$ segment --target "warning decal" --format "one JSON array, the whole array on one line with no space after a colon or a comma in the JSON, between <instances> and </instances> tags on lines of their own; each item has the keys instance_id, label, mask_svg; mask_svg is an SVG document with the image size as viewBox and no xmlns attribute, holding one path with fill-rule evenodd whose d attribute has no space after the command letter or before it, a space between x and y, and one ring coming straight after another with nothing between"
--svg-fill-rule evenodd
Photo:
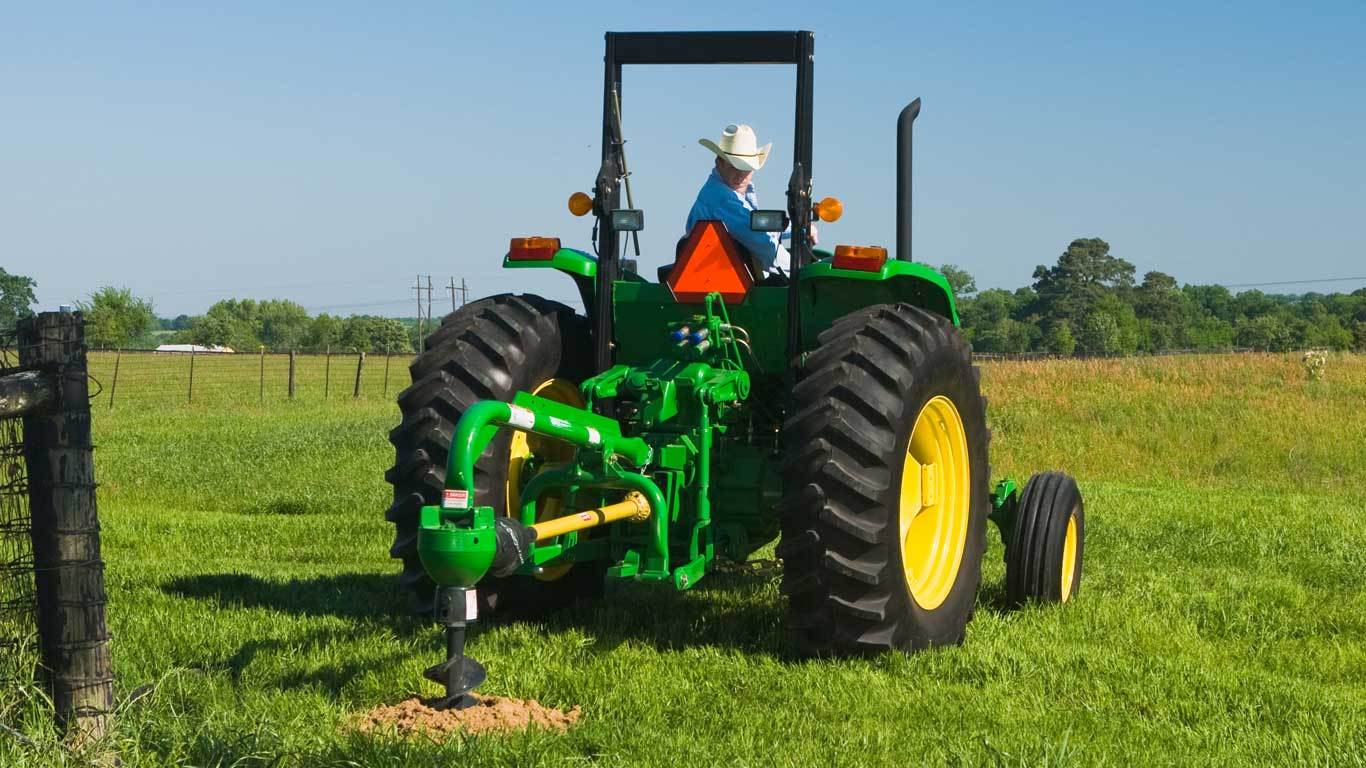
<instances>
[{"instance_id":1,"label":"warning decal","mask_svg":"<svg viewBox=\"0 0 1366 768\"><path fill-rule=\"evenodd\" d=\"M509 405L510 413L509 424L525 429L533 429L535 422L535 414L529 409L515 405Z\"/></svg>"}]
</instances>

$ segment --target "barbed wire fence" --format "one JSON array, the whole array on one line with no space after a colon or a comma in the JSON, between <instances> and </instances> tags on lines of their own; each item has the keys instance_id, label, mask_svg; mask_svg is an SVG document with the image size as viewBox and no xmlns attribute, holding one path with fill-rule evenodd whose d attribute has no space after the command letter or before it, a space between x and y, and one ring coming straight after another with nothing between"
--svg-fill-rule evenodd
<instances>
[{"instance_id":1,"label":"barbed wire fence","mask_svg":"<svg viewBox=\"0 0 1366 768\"><path fill-rule=\"evenodd\" d=\"M106 410L137 405L181 403L219 405L246 405L293 401L392 400L409 382L408 366L414 357L410 354L338 352L310 353L260 351L256 353L176 352L140 350L119 350L89 352L90 376L100 385L91 405Z\"/></svg>"},{"instance_id":2,"label":"barbed wire fence","mask_svg":"<svg viewBox=\"0 0 1366 768\"><path fill-rule=\"evenodd\" d=\"M33 685L40 682L50 701L57 724L79 739L98 739L106 730L113 708L113 677L105 612L106 599L95 486L89 380L82 314L51 311L20 320L13 341L18 360L0 351L0 726L14 732L5 720L40 698Z\"/></svg>"},{"instance_id":3,"label":"barbed wire fence","mask_svg":"<svg viewBox=\"0 0 1366 768\"><path fill-rule=\"evenodd\" d=\"M22 416L17 415L0 416L0 690L17 691L33 683L38 669L36 603L27 474L24 453ZM0 349L0 378L19 370L17 360L11 352ZM12 332L0 337L0 345L13 349L16 342Z\"/></svg>"}]
</instances>

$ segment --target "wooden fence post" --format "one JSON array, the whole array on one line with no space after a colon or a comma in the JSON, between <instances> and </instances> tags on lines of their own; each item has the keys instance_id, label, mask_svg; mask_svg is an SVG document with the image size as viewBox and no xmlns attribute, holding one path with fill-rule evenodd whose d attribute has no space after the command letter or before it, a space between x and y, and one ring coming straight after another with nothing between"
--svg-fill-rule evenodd
<instances>
[{"instance_id":1,"label":"wooden fence post","mask_svg":"<svg viewBox=\"0 0 1366 768\"><path fill-rule=\"evenodd\" d=\"M295 386L296 356L297 354L295 350L290 350L289 354L288 377L288 399L292 401L295 397Z\"/></svg>"},{"instance_id":2,"label":"wooden fence post","mask_svg":"<svg viewBox=\"0 0 1366 768\"><path fill-rule=\"evenodd\" d=\"M259 347L260 353L259 376L259 383L258 402L263 405L264 401L264 344Z\"/></svg>"},{"instance_id":3,"label":"wooden fence post","mask_svg":"<svg viewBox=\"0 0 1366 768\"><path fill-rule=\"evenodd\" d=\"M193 346L191 346L190 357L188 395L187 402L192 403L193 397L194 371L195 369L195 351Z\"/></svg>"},{"instance_id":4,"label":"wooden fence post","mask_svg":"<svg viewBox=\"0 0 1366 768\"><path fill-rule=\"evenodd\" d=\"M326 348L325 377L325 389L324 396L325 400L329 398L330 394L330 363L331 359L330 344Z\"/></svg>"},{"instance_id":5,"label":"wooden fence post","mask_svg":"<svg viewBox=\"0 0 1366 768\"><path fill-rule=\"evenodd\" d=\"M108 409L113 410L121 359L121 348L116 350L116 361L110 388Z\"/></svg>"},{"instance_id":6,"label":"wooden fence post","mask_svg":"<svg viewBox=\"0 0 1366 768\"><path fill-rule=\"evenodd\" d=\"M383 382L383 397L387 400L387 387L389 375L389 367L391 355L390 346L387 342L385 348L385 360Z\"/></svg>"},{"instance_id":7,"label":"wooden fence post","mask_svg":"<svg viewBox=\"0 0 1366 768\"><path fill-rule=\"evenodd\" d=\"M363 369L366 357L366 353L362 351L358 353L353 392L353 399L358 399L360 395Z\"/></svg>"},{"instance_id":8,"label":"wooden fence post","mask_svg":"<svg viewBox=\"0 0 1366 768\"><path fill-rule=\"evenodd\" d=\"M113 679L105 612L106 597L96 503L87 366L82 314L68 312L46 312L18 323L20 365L52 372L59 394L55 405L24 417L25 451L29 484L38 628L44 678L50 690L58 722L79 739L97 739L107 730L113 707Z\"/></svg>"}]
</instances>

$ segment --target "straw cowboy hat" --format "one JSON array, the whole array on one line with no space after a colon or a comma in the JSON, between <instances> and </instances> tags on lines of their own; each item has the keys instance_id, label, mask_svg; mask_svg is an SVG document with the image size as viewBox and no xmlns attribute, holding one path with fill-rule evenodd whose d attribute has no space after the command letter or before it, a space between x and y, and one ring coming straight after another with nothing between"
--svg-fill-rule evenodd
<instances>
[{"instance_id":1,"label":"straw cowboy hat","mask_svg":"<svg viewBox=\"0 0 1366 768\"><path fill-rule=\"evenodd\" d=\"M758 171L765 163L771 147L771 143L758 148L754 130L747 124L730 124L724 128L719 142L714 142L708 139L699 139L699 143L741 171Z\"/></svg>"}]
</instances>

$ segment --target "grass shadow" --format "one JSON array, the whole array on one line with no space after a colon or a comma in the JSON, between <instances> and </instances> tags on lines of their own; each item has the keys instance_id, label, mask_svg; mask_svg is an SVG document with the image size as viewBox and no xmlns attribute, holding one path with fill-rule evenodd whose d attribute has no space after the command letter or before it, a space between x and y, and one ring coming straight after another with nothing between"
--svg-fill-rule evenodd
<instances>
[{"instance_id":1,"label":"grass shadow","mask_svg":"<svg viewBox=\"0 0 1366 768\"><path fill-rule=\"evenodd\" d=\"M351 619L382 620L398 629L410 630L423 626L422 617L412 614L409 597L399 591L397 579L392 574L356 573L284 580L274 580L243 573L226 573L176 577L163 585L163 591L183 597L214 600L224 607L265 608L303 616L334 616Z\"/></svg>"},{"instance_id":2,"label":"grass shadow","mask_svg":"<svg viewBox=\"0 0 1366 768\"><path fill-rule=\"evenodd\" d=\"M590 634L606 650L627 642L646 643L662 653L709 646L785 660L791 658L791 644L786 632L784 606L777 593L774 572L712 573L693 590L681 592L663 584L615 583L603 599L573 606L544 616L543 621L549 630L575 629Z\"/></svg>"}]
</instances>

